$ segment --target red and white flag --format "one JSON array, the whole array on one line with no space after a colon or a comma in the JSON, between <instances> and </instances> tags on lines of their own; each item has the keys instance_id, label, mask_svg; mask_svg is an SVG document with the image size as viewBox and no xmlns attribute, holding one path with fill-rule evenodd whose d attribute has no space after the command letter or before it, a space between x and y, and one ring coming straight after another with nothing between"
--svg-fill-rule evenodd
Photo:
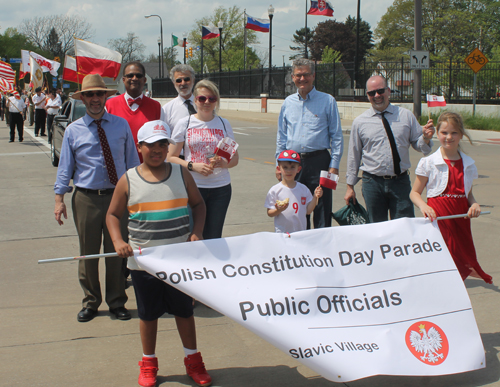
<instances>
[{"instance_id":1,"label":"red and white flag","mask_svg":"<svg viewBox=\"0 0 500 387\"><path fill-rule=\"evenodd\" d=\"M64 66L62 76L63 80L67 81L81 84L86 74L77 72L77 67L76 60L73 56L66 55L65 58Z\"/></svg>"},{"instance_id":2,"label":"red and white flag","mask_svg":"<svg viewBox=\"0 0 500 387\"><path fill-rule=\"evenodd\" d=\"M334 190L336 190L339 178L339 176L335 174L331 173L327 171L321 171L320 176L320 185L323 187L328 188Z\"/></svg>"},{"instance_id":3,"label":"red and white flag","mask_svg":"<svg viewBox=\"0 0 500 387\"><path fill-rule=\"evenodd\" d=\"M1 61L0 62L0 77L8 82L13 84L15 80L15 70L13 70L11 65L5 62Z\"/></svg>"},{"instance_id":4,"label":"red and white flag","mask_svg":"<svg viewBox=\"0 0 500 387\"><path fill-rule=\"evenodd\" d=\"M237 149L239 145L232 139L228 137L224 137L226 138L221 139L217 146L217 147L214 153L218 156L222 157L229 161L230 161L236 152Z\"/></svg>"},{"instance_id":5,"label":"red and white flag","mask_svg":"<svg viewBox=\"0 0 500 387\"><path fill-rule=\"evenodd\" d=\"M43 72L48 72L55 77L59 76L57 72L60 66L60 63L52 60L47 59L44 57L32 51L31 50L30 54L32 58L34 58L41 68Z\"/></svg>"},{"instance_id":6,"label":"red and white flag","mask_svg":"<svg viewBox=\"0 0 500 387\"><path fill-rule=\"evenodd\" d=\"M446 102L444 96L431 95L427 94L426 96L427 100L427 103L428 107L435 107L442 106L446 106Z\"/></svg>"},{"instance_id":7,"label":"red and white flag","mask_svg":"<svg viewBox=\"0 0 500 387\"><path fill-rule=\"evenodd\" d=\"M10 82L5 79L0 77L0 92L7 94L10 93L12 93L17 97L15 98L19 98L19 94L15 88L14 84Z\"/></svg>"},{"instance_id":8,"label":"red and white flag","mask_svg":"<svg viewBox=\"0 0 500 387\"><path fill-rule=\"evenodd\" d=\"M120 70L122 60L122 56L119 52L79 39L75 39L75 47L77 70L79 73L88 74L98 74L103 77L107 77L115 79L118 77Z\"/></svg>"},{"instance_id":9,"label":"red and white flag","mask_svg":"<svg viewBox=\"0 0 500 387\"><path fill-rule=\"evenodd\" d=\"M30 51L26 50L21 50L21 63L19 73L19 80L24 79L25 75L29 73L30 73Z\"/></svg>"}]
</instances>

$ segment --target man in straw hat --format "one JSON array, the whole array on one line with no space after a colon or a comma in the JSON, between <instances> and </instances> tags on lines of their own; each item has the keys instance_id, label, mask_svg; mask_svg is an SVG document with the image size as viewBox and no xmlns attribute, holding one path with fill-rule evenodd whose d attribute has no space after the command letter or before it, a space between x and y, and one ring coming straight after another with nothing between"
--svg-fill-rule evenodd
<instances>
[{"instance_id":1,"label":"man in straw hat","mask_svg":"<svg viewBox=\"0 0 500 387\"><path fill-rule=\"evenodd\" d=\"M72 98L82 100L86 108L86 115L69 125L65 131L62 145L56 182L54 186L55 196L55 219L61 226L67 217L64 195L72 191L69 183L72 177L75 189L72 199L72 209L79 239L81 255L99 254L102 240L104 252L114 252L114 247L106 226L105 217L118 179L129 169L139 165L139 160L130 128L126 120L110 114L105 111L106 98L114 94L117 90L108 89L99 74L89 74L83 79L82 90L73 94ZM98 271L99 259L79 260L79 280L84 292L83 307L76 318L80 322L87 322L94 318L102 301ZM127 320L131 318L130 314L124 306L128 298L126 294L123 269L123 258L109 256L106 260L106 291L105 300L113 314L120 320ZM122 223L122 235L127 236L127 223Z\"/></svg>"}]
</instances>

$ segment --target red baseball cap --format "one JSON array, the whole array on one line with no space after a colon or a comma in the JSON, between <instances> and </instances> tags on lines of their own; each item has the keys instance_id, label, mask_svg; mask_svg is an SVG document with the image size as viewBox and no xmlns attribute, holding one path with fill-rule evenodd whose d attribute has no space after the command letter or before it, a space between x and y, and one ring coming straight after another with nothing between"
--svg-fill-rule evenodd
<instances>
[{"instance_id":1,"label":"red baseball cap","mask_svg":"<svg viewBox=\"0 0 500 387\"><path fill-rule=\"evenodd\" d=\"M299 153L298 153L293 150L283 150L279 155L277 159L277 161L287 161L300 163L301 162Z\"/></svg>"}]
</instances>

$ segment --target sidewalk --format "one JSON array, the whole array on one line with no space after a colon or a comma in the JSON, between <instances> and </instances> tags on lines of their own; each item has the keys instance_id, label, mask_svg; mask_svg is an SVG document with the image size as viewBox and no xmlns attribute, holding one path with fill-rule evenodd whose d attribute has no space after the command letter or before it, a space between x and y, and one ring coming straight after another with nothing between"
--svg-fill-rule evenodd
<instances>
[{"instance_id":1,"label":"sidewalk","mask_svg":"<svg viewBox=\"0 0 500 387\"><path fill-rule=\"evenodd\" d=\"M3 205L0 226L0 247L2 254L0 261L0 330L0 387L10 386L106 386L137 387L138 363L142 355L139 333L139 325L133 288L128 289L129 300L127 306L134 317L128 321L117 321L102 304L97 318L87 323L78 323L76 319L82 295L77 278L77 262L67 262L39 265L36 260L77 255L78 242L70 208L64 226L58 226L53 217L54 201L53 186L57 169L50 164L50 151L46 145L46 137L32 137L32 126L26 129L23 143L8 143L9 129L0 120L0 174ZM495 286L473 279L465 280L486 352L486 368L462 374L434 377L412 377L378 376L341 384L328 381L228 318L202 305L195 307L199 349L216 386L233 387L321 387L341 385L351 387L463 387L500 386L500 284L500 241L497 235L500 224L500 169L500 149L493 144L500 143L500 133L473 131L473 138L480 142L477 146L464 145L466 152L477 161L480 177L474 187L474 194L485 210L493 213L473 221L473 232L480 262L487 273L493 275ZM232 173L233 195L224 231L225 236L273 230L272 219L268 218L263 207L266 192L275 181L268 165L240 159L238 167ZM185 374L182 349L173 318L165 316L160 319L157 352L160 367L158 385L167 387L195 386ZM222 111L220 116L271 125L276 125L278 115L228 111ZM346 184L340 184L334 199L335 206L341 206ZM413 169L420 156L412 151ZM340 167L345 171L346 150ZM343 129L350 128L350 123L342 121ZM105 272L101 261L101 275Z\"/></svg>"}]
</instances>

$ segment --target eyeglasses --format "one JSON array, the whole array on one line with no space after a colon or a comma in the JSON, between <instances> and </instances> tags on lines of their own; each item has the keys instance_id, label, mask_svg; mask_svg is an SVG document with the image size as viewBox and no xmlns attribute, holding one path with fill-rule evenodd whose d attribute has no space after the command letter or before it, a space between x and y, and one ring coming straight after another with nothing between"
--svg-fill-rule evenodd
<instances>
[{"instance_id":1,"label":"eyeglasses","mask_svg":"<svg viewBox=\"0 0 500 387\"><path fill-rule=\"evenodd\" d=\"M188 82L192 79L189 77L186 77L182 78L178 78L174 81L177 83L181 83L182 81L187 82Z\"/></svg>"},{"instance_id":2,"label":"eyeglasses","mask_svg":"<svg viewBox=\"0 0 500 387\"><path fill-rule=\"evenodd\" d=\"M91 98L95 96L100 97L104 96L107 93L104 91L98 91L94 92L87 92L81 93L86 97Z\"/></svg>"},{"instance_id":3,"label":"eyeglasses","mask_svg":"<svg viewBox=\"0 0 500 387\"><path fill-rule=\"evenodd\" d=\"M311 73L302 73L300 74L293 74L293 78L294 77L299 79L303 77L303 78L307 78L311 76L313 74Z\"/></svg>"},{"instance_id":4,"label":"eyeglasses","mask_svg":"<svg viewBox=\"0 0 500 387\"><path fill-rule=\"evenodd\" d=\"M383 88L370 91L367 92L367 95L371 97L374 97L376 93L380 95L384 94L387 88L387 87Z\"/></svg>"},{"instance_id":5,"label":"eyeglasses","mask_svg":"<svg viewBox=\"0 0 500 387\"><path fill-rule=\"evenodd\" d=\"M128 73L130 74L125 74L124 77L131 79L135 76L138 79L140 79L144 77L144 74L140 73Z\"/></svg>"},{"instance_id":6,"label":"eyeglasses","mask_svg":"<svg viewBox=\"0 0 500 387\"><path fill-rule=\"evenodd\" d=\"M196 99L197 100L201 103L206 103L206 102L208 99L209 103L213 103L217 102L218 98L216 97L197 96Z\"/></svg>"}]
</instances>

